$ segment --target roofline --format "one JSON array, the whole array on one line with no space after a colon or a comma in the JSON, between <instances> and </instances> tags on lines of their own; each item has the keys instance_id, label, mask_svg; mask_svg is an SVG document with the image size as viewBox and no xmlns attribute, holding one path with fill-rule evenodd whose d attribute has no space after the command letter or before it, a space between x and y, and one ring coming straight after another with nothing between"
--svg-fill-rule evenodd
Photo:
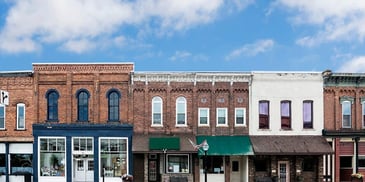
<instances>
[{"instance_id":1,"label":"roofline","mask_svg":"<svg viewBox=\"0 0 365 182\"><path fill-rule=\"evenodd\" d=\"M70 63L66 62L62 63L61 62L57 63L50 63L44 62L46 63L32 63L33 67L35 65L91 65L89 64L93 65L97 65L110 64L122 64L120 65L127 64L133 64L134 66L134 62L74 62Z\"/></svg>"}]
</instances>

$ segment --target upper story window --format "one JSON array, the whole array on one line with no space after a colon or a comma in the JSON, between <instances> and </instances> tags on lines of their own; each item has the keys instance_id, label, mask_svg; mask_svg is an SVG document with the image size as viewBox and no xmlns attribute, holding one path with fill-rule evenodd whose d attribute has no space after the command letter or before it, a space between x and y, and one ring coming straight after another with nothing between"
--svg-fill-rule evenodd
<instances>
[{"instance_id":1,"label":"upper story window","mask_svg":"<svg viewBox=\"0 0 365 182\"><path fill-rule=\"evenodd\" d=\"M5 129L5 106L4 105L0 105L0 130L3 129Z\"/></svg>"},{"instance_id":2,"label":"upper story window","mask_svg":"<svg viewBox=\"0 0 365 182\"><path fill-rule=\"evenodd\" d=\"M227 108L217 108L217 126L227 126L228 124L227 112Z\"/></svg>"},{"instance_id":3,"label":"upper story window","mask_svg":"<svg viewBox=\"0 0 365 182\"><path fill-rule=\"evenodd\" d=\"M303 128L313 128L313 101L309 100L305 100L307 101L303 101Z\"/></svg>"},{"instance_id":4,"label":"upper story window","mask_svg":"<svg viewBox=\"0 0 365 182\"><path fill-rule=\"evenodd\" d=\"M246 124L246 120L245 118L246 112L245 108L235 108L235 126L245 126Z\"/></svg>"},{"instance_id":5,"label":"upper story window","mask_svg":"<svg viewBox=\"0 0 365 182\"><path fill-rule=\"evenodd\" d=\"M163 106L161 97L154 97L152 100L152 125L155 126L161 126L162 124L163 118L163 114L162 110L163 112L162 106Z\"/></svg>"},{"instance_id":6,"label":"upper story window","mask_svg":"<svg viewBox=\"0 0 365 182\"><path fill-rule=\"evenodd\" d=\"M25 130L25 104L23 103L18 103L17 106L17 130Z\"/></svg>"},{"instance_id":7,"label":"upper story window","mask_svg":"<svg viewBox=\"0 0 365 182\"><path fill-rule=\"evenodd\" d=\"M185 126L187 124L186 122L187 118L186 111L186 99L183 97L179 97L178 99L177 97L176 104L176 125L181 125Z\"/></svg>"},{"instance_id":8,"label":"upper story window","mask_svg":"<svg viewBox=\"0 0 365 182\"><path fill-rule=\"evenodd\" d=\"M57 91L55 90L50 90L46 93L47 105L47 120L50 121L58 121L58 103L59 95Z\"/></svg>"},{"instance_id":9,"label":"upper story window","mask_svg":"<svg viewBox=\"0 0 365 182\"><path fill-rule=\"evenodd\" d=\"M108 103L108 121L119 121L120 117L119 115L120 107L120 94L118 90L112 89L107 93Z\"/></svg>"},{"instance_id":10,"label":"upper story window","mask_svg":"<svg viewBox=\"0 0 365 182\"><path fill-rule=\"evenodd\" d=\"M82 89L78 91L77 96L77 103L78 115L77 117L78 121L88 121L88 114L89 96L89 92L87 90L83 89Z\"/></svg>"},{"instance_id":11,"label":"upper story window","mask_svg":"<svg viewBox=\"0 0 365 182\"><path fill-rule=\"evenodd\" d=\"M362 110L362 127L365 128L365 98L361 98Z\"/></svg>"},{"instance_id":12,"label":"upper story window","mask_svg":"<svg viewBox=\"0 0 365 182\"><path fill-rule=\"evenodd\" d=\"M198 125L201 126L209 126L209 108L199 108L198 111L199 118Z\"/></svg>"},{"instance_id":13,"label":"upper story window","mask_svg":"<svg viewBox=\"0 0 365 182\"><path fill-rule=\"evenodd\" d=\"M269 101L263 100L261 101L259 101L259 129L269 129L270 126L269 125L270 118L269 117Z\"/></svg>"},{"instance_id":14,"label":"upper story window","mask_svg":"<svg viewBox=\"0 0 365 182\"><path fill-rule=\"evenodd\" d=\"M281 101L281 128L284 129L290 129L291 127L291 102L289 101Z\"/></svg>"},{"instance_id":15,"label":"upper story window","mask_svg":"<svg viewBox=\"0 0 365 182\"><path fill-rule=\"evenodd\" d=\"M349 101L343 101L342 104L342 127L345 128L351 128L351 102Z\"/></svg>"}]
</instances>

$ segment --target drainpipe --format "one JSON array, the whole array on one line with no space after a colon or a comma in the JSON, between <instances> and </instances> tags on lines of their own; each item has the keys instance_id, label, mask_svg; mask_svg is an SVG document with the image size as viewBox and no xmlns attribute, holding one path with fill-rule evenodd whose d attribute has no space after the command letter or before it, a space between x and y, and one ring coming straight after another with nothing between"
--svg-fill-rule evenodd
<instances>
[{"instance_id":1,"label":"drainpipe","mask_svg":"<svg viewBox=\"0 0 365 182\"><path fill-rule=\"evenodd\" d=\"M358 148L358 144L360 137L356 137L354 138L353 138L355 142L355 172L358 173L358 167L359 169L358 164L358 150L359 152Z\"/></svg>"}]
</instances>

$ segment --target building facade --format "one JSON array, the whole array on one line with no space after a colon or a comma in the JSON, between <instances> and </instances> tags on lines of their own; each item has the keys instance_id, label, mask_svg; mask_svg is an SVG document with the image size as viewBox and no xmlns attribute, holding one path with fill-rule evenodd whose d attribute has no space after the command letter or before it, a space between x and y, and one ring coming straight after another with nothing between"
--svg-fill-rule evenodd
<instances>
[{"instance_id":1,"label":"building facade","mask_svg":"<svg viewBox=\"0 0 365 182\"><path fill-rule=\"evenodd\" d=\"M323 73L324 81L324 120L325 118L323 135L328 138L335 152L334 157L330 158L328 163L332 165L327 169L330 173L333 181L352 181L352 174L359 173L365 174L365 135L364 131L365 125L365 74L359 73L333 73L330 71L326 71Z\"/></svg>"},{"instance_id":2,"label":"building facade","mask_svg":"<svg viewBox=\"0 0 365 182\"><path fill-rule=\"evenodd\" d=\"M322 135L323 123L323 96L322 77L321 73L313 72L253 72L252 83L250 91L250 121L249 132L255 156L249 157L249 174L251 182L263 180L277 179L284 182L297 181L323 181L323 154L330 154L332 150L325 139Z\"/></svg>"}]
</instances>

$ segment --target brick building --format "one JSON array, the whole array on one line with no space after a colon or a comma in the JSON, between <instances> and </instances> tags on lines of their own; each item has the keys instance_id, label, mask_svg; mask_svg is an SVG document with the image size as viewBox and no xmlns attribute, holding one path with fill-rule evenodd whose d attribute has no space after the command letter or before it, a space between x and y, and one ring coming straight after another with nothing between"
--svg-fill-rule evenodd
<instances>
[{"instance_id":1,"label":"brick building","mask_svg":"<svg viewBox=\"0 0 365 182\"><path fill-rule=\"evenodd\" d=\"M364 131L365 125L365 74L359 73L333 73L330 71L326 71L323 73L324 81L324 128L323 135L327 137L335 152L333 158L328 158L328 163L330 164L327 170L332 177L332 181L351 181L351 175L359 172L363 174L365 173L365 135Z\"/></svg>"}]
</instances>

